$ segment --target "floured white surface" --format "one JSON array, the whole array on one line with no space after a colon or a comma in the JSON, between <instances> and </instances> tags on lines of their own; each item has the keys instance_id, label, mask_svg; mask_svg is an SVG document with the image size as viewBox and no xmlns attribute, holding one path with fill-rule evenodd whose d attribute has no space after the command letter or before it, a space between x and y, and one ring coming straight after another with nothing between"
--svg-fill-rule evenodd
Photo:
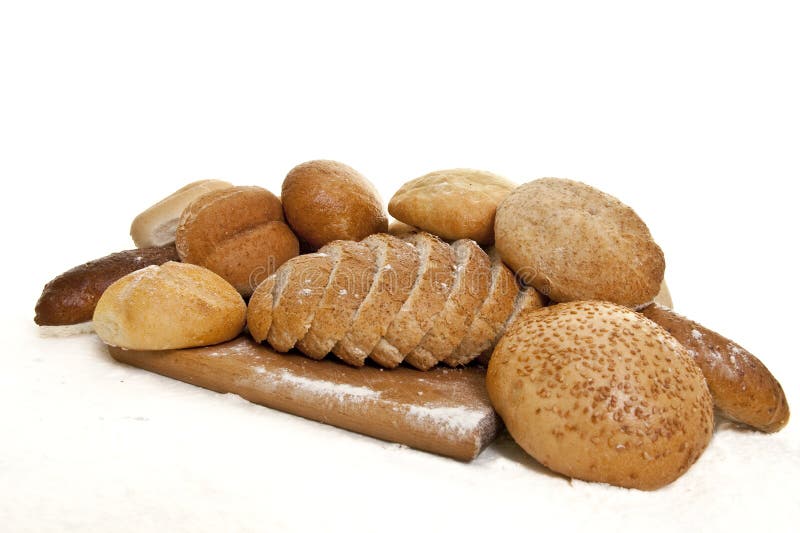
<instances>
[{"instance_id":1,"label":"floured white surface","mask_svg":"<svg viewBox=\"0 0 800 533\"><path fill-rule=\"evenodd\" d=\"M653 531L681 528L748 530L789 530L800 517L800 449L796 422L773 436L723 426L716 434L708 450L686 475L667 488L650 493L569 480L546 471L504 435L472 463L464 463L366 437L255 405L232 395L221 395L114 362L93 334L67 338L41 338L28 317L18 316L2 320L13 334L11 347L2 351L4 372L0 373L0 401L4 407L3 437L0 441L0 517L4 531L140 531L162 526L172 531L413 531L423 524L425 528L558 531L562 528L589 527L594 531L611 531L621 524L632 530ZM797 379L781 374L792 406L797 406ZM421 508L413 501L432 502ZM454 413L453 424L465 413Z\"/></svg>"}]
</instances>

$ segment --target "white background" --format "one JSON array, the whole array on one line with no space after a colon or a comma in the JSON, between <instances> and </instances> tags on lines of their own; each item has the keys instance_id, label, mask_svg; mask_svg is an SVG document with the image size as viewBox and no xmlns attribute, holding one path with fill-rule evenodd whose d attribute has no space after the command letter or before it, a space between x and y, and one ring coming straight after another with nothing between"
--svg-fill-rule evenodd
<instances>
[{"instance_id":1,"label":"white background","mask_svg":"<svg viewBox=\"0 0 800 533\"><path fill-rule=\"evenodd\" d=\"M800 518L800 443L797 420L772 437L723 428L690 474L662 491L642 494L548 476L507 439L469 465L366 439L114 364L92 337L41 339L32 324L33 306L44 282L73 265L131 246L126 230L137 212L192 179L216 177L278 191L288 169L305 160L330 157L351 165L374 181L386 201L401 183L433 170L458 166L491 170L521 183L545 175L580 179L618 196L643 217L667 257L667 277L679 311L738 341L759 356L783 383L793 408L800 409L797 334L797 180L800 176L800 21L793 2L649 3L363 2L1 2L0 6L0 177L3 183L4 288L0 452L0 522L4 531L87 530L312 530L316 527L378 531L420 528L548 530L588 525L600 532L619 524L654 530L674 528L791 530Z\"/></svg>"}]
</instances>

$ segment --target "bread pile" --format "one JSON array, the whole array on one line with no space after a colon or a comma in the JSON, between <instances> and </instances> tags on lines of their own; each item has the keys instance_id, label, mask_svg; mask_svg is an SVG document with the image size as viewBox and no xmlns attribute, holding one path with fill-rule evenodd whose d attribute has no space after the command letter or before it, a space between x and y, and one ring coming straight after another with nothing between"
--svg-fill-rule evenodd
<instances>
[{"instance_id":1,"label":"bread pile","mask_svg":"<svg viewBox=\"0 0 800 533\"><path fill-rule=\"evenodd\" d=\"M93 318L96 332L106 343L138 350L159 350L207 345L226 341L244 332L280 352L296 350L315 360L331 355L355 367L371 364L393 369L402 363L424 371L441 364L457 367L477 361L487 366L487 389L492 403L517 443L543 464L564 475L649 490L672 482L694 463L711 440L715 407L722 415L765 432L779 431L788 422L789 410L781 385L758 359L737 344L674 312L664 280L665 256L640 216L616 198L574 180L543 178L519 186L490 172L461 169L436 171L405 184L389 202L389 212L399 220L389 225L379 196L369 181L351 167L332 161L310 161L289 171L279 198L261 187L243 187L216 180L193 182L136 216L130 230L138 248L80 265L51 281L35 307L38 325L72 324Z\"/></svg>"}]
</instances>

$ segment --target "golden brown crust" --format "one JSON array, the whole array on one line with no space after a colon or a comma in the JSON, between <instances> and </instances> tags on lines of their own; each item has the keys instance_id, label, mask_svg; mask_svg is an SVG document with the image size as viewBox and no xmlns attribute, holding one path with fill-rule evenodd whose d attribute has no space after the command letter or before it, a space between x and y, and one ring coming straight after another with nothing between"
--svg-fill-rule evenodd
<instances>
[{"instance_id":1,"label":"golden brown crust","mask_svg":"<svg viewBox=\"0 0 800 533\"><path fill-rule=\"evenodd\" d=\"M386 331L409 294L417 276L419 258L414 248L407 245L404 241L384 233L378 233L366 238L361 242L372 249L376 262L375 280L357 313L349 330L332 351L342 359L356 361L356 366L360 366L369 355Z\"/></svg>"},{"instance_id":2,"label":"golden brown crust","mask_svg":"<svg viewBox=\"0 0 800 533\"><path fill-rule=\"evenodd\" d=\"M630 309L606 302L570 302L520 314L497 345L487 371L487 387L491 400L516 442L541 463L555 471L576 478L641 489L655 489L670 483L686 471L698 458L709 443L713 428L713 405L703 375L684 347L660 327Z\"/></svg>"},{"instance_id":3,"label":"golden brown crust","mask_svg":"<svg viewBox=\"0 0 800 533\"><path fill-rule=\"evenodd\" d=\"M374 233L387 232L388 222L379 196L373 185L353 168L335 161L317 160L300 164L290 171L283 182L281 196L288 223L301 240L309 244L314 250L336 240L360 240Z\"/></svg>"},{"instance_id":4,"label":"golden brown crust","mask_svg":"<svg viewBox=\"0 0 800 533\"><path fill-rule=\"evenodd\" d=\"M473 240L461 239L452 245L456 259L456 270L452 286L445 305L436 317L433 324L419 343L406 357L405 361L419 369L426 370L447 359L465 336L481 305L487 296L491 279L491 263L489 257Z\"/></svg>"},{"instance_id":5,"label":"golden brown crust","mask_svg":"<svg viewBox=\"0 0 800 533\"><path fill-rule=\"evenodd\" d=\"M375 260L372 250L364 244L351 241L335 241L320 249L320 253L329 253L338 252L338 260L335 262L329 282L322 296L309 329L305 336L295 346L306 355L314 359L321 359L331 351L335 345L348 331L359 307L368 293L374 278ZM363 364L363 360L353 357L342 351L341 356L347 363L355 365Z\"/></svg>"},{"instance_id":6,"label":"golden brown crust","mask_svg":"<svg viewBox=\"0 0 800 533\"><path fill-rule=\"evenodd\" d=\"M548 304L547 299L532 287L522 287L516 294L512 306L512 311L505 321L498 329L495 337L491 340L488 348L483 351L477 359L479 363L487 365L498 342L518 317L530 311L544 307Z\"/></svg>"},{"instance_id":7,"label":"golden brown crust","mask_svg":"<svg viewBox=\"0 0 800 533\"><path fill-rule=\"evenodd\" d=\"M208 269L187 263L167 262L160 266L150 266L127 275L113 283L103 294L96 307L93 317L95 331L106 344L128 349L145 350L162 350L211 345L232 339L241 332L245 324L246 306L240 294L225 280Z\"/></svg>"},{"instance_id":8,"label":"golden brown crust","mask_svg":"<svg viewBox=\"0 0 800 533\"><path fill-rule=\"evenodd\" d=\"M403 237L409 234L416 233L421 231L420 229L400 221L395 220L390 223L388 227L388 233L393 236L398 237Z\"/></svg>"},{"instance_id":9,"label":"golden brown crust","mask_svg":"<svg viewBox=\"0 0 800 533\"><path fill-rule=\"evenodd\" d=\"M138 248L153 246L163 246L174 242L176 229L183 210L196 199L209 192L232 187L229 182L212 179L206 179L190 183L161 200L138 215L131 224L130 234L135 244Z\"/></svg>"},{"instance_id":10,"label":"golden brown crust","mask_svg":"<svg viewBox=\"0 0 800 533\"><path fill-rule=\"evenodd\" d=\"M34 321L40 326L70 325L91 320L97 303L103 293L111 284L127 274L151 265L159 265L169 261L180 260L173 244L165 246L136 249L115 253L86 263L73 268L58 276L46 284L39 299L36 304Z\"/></svg>"},{"instance_id":11,"label":"golden brown crust","mask_svg":"<svg viewBox=\"0 0 800 533\"><path fill-rule=\"evenodd\" d=\"M405 223L429 232L447 240L472 239L480 244L489 245L494 241L494 219L497 206L516 186L513 182L489 172L470 169L449 169L433 172L408 182L399 189L389 202L389 211L392 216Z\"/></svg>"},{"instance_id":12,"label":"golden brown crust","mask_svg":"<svg viewBox=\"0 0 800 533\"><path fill-rule=\"evenodd\" d=\"M467 334L462 340L459 345L445 362L451 366L464 365L473 360L485 351L492 349L495 341L499 336L514 308L514 303L519 292L519 288L510 269L504 264L495 250L490 250L489 255L491 259L491 282L488 295L481 305L475 318L470 325Z\"/></svg>"},{"instance_id":13,"label":"golden brown crust","mask_svg":"<svg viewBox=\"0 0 800 533\"><path fill-rule=\"evenodd\" d=\"M663 327L685 346L703 372L707 382L716 407L726 417L765 432L775 432L787 425L790 415L789 407L782 386L759 359L734 342L688 319L661 305L653 304L640 311L644 316Z\"/></svg>"},{"instance_id":14,"label":"golden brown crust","mask_svg":"<svg viewBox=\"0 0 800 533\"><path fill-rule=\"evenodd\" d=\"M299 244L297 238L283 222L283 213L280 200L267 190L259 187L232 187L205 194L190 204L183 212L176 233L176 247L183 261L209 268L225 278L245 297L251 294L257 284L275 271L284 261L299 254Z\"/></svg>"},{"instance_id":15,"label":"golden brown crust","mask_svg":"<svg viewBox=\"0 0 800 533\"><path fill-rule=\"evenodd\" d=\"M651 302L658 292L664 273L664 256L644 223L632 209L613 197L583 183L565 179L545 178L527 183L512 191L497 209L495 224L496 246L503 259L527 285L531 285L553 301L602 300L633 307Z\"/></svg>"}]
</instances>

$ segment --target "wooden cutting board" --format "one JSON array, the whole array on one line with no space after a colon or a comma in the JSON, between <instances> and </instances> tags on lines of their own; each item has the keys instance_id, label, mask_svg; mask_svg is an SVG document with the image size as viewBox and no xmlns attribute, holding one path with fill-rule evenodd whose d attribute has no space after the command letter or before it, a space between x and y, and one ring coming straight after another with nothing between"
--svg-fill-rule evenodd
<instances>
[{"instance_id":1,"label":"wooden cutting board","mask_svg":"<svg viewBox=\"0 0 800 533\"><path fill-rule=\"evenodd\" d=\"M495 438L501 423L490 403L484 384L485 370L477 367L456 369L438 368L425 372L403 367L391 371L369 366L354 368L330 359L315 361L297 354L280 354L265 346L256 343L248 336L244 335L226 343L209 347L151 352L108 347L110 354L118 361L221 393L233 393L255 403L388 441L466 461L473 459Z\"/></svg>"}]
</instances>

